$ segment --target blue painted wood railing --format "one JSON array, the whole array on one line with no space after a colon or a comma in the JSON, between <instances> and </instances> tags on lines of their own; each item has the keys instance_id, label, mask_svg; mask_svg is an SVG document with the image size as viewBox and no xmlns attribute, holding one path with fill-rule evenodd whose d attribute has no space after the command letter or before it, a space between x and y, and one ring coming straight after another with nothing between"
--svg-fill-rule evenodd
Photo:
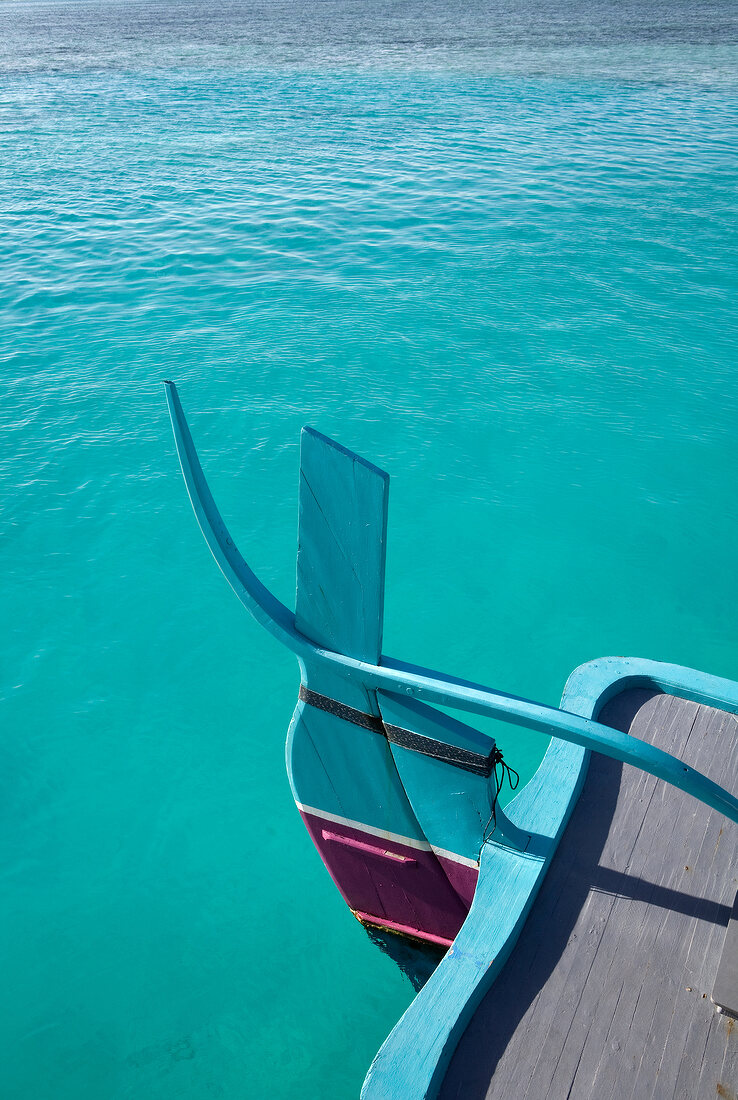
<instances>
[{"instance_id":1,"label":"blue painted wood railing","mask_svg":"<svg viewBox=\"0 0 738 1100\"><path fill-rule=\"evenodd\" d=\"M576 713L531 701L480 685L382 656L380 666L320 647L297 630L294 614L265 588L237 550L207 486L173 382L165 383L181 466L195 514L216 562L236 594L256 619L297 655L299 661L327 665L349 682L359 683L368 688L402 694L421 701L499 719L554 736L633 765L677 787L738 823L738 798L692 768L662 750ZM731 681L704 676L704 690L698 699L738 712L738 686ZM669 691L669 679L653 678L654 685Z\"/></svg>"}]
</instances>

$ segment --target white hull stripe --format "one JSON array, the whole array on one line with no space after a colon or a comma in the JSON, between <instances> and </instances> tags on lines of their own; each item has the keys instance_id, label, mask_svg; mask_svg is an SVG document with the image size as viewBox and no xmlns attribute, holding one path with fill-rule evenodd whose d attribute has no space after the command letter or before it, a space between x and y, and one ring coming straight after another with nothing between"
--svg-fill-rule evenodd
<instances>
[{"instance_id":1,"label":"white hull stripe","mask_svg":"<svg viewBox=\"0 0 738 1100\"><path fill-rule=\"evenodd\" d=\"M439 857L478 870L478 861L431 845L426 841L406 837L334 814L304 805L296 801L297 808L302 812L322 819L329 822L357 830L384 840L407 846L416 850L427 851L432 851Z\"/></svg>"}]
</instances>

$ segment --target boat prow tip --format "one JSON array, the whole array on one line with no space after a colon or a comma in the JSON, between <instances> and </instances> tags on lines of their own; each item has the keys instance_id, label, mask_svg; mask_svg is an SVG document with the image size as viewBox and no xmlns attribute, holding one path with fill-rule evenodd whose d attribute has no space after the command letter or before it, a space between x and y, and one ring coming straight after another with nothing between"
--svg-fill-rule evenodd
<instances>
[{"instance_id":1,"label":"boat prow tip","mask_svg":"<svg viewBox=\"0 0 738 1100\"><path fill-rule=\"evenodd\" d=\"M165 389L166 397L169 408L172 415L177 411L183 416L178 390L175 382L169 379L164 379L163 382Z\"/></svg>"},{"instance_id":2,"label":"boat prow tip","mask_svg":"<svg viewBox=\"0 0 738 1100\"><path fill-rule=\"evenodd\" d=\"M329 451L341 456L338 461L349 460L351 464L357 463L370 473L374 477L378 478L387 485L389 484L389 474L351 449L331 437L309 425L303 425L301 432L301 455L305 455L308 448L313 448L320 457L321 464Z\"/></svg>"}]
</instances>

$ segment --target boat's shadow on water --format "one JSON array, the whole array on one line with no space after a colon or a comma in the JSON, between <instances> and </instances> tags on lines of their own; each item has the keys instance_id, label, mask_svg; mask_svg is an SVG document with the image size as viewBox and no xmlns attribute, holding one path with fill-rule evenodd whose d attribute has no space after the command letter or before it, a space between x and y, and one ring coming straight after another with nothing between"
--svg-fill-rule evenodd
<instances>
[{"instance_id":1,"label":"boat's shadow on water","mask_svg":"<svg viewBox=\"0 0 738 1100\"><path fill-rule=\"evenodd\" d=\"M482 1002L456 1049L438 1097L442 1100L481 1100L486 1096L499 1063L520 1023L552 974L570 940L590 892L610 894L685 913L712 923L727 925L730 907L652 883L600 863L611 828L623 777L623 764L593 753L585 787L522 934L503 971ZM602 720L626 731L631 722L620 706L620 712L603 713ZM648 693L638 692L639 699L631 701L637 710ZM530 1043L543 1042L544 1035L529 1035ZM626 781L630 782L635 773L629 768Z\"/></svg>"},{"instance_id":2,"label":"boat's shadow on water","mask_svg":"<svg viewBox=\"0 0 738 1100\"><path fill-rule=\"evenodd\" d=\"M393 961L410 982L417 993L424 986L446 953L446 949L429 943L423 944L380 929L364 926L364 929L372 942Z\"/></svg>"}]
</instances>

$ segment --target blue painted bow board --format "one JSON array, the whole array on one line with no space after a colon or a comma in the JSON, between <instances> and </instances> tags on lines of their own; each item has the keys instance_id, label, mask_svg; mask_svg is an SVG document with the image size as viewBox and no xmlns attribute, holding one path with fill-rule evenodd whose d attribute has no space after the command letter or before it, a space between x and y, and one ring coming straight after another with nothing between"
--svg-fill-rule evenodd
<instances>
[{"instance_id":1,"label":"blue painted bow board","mask_svg":"<svg viewBox=\"0 0 738 1100\"><path fill-rule=\"evenodd\" d=\"M299 696L287 737L287 767L294 799L322 860L354 915L367 926L449 948L444 958L381 1048L364 1083L364 1100L404 1100L435 1096L458 1038L514 946L581 789L591 749L640 768L672 784L738 823L738 800L703 775L655 747L595 721L607 698L628 686L647 685L738 713L738 684L657 662L611 658L583 666L570 676L559 710L383 656L382 635L389 478L386 473L309 427L301 436L296 604L294 614L262 585L235 547L205 480L174 383L165 383L180 465L198 522L219 567L248 611L298 657L301 674ZM502 811L497 802L501 781L511 775L492 738L438 710L438 706L499 719L551 734L551 742L537 773Z\"/></svg>"}]
</instances>

